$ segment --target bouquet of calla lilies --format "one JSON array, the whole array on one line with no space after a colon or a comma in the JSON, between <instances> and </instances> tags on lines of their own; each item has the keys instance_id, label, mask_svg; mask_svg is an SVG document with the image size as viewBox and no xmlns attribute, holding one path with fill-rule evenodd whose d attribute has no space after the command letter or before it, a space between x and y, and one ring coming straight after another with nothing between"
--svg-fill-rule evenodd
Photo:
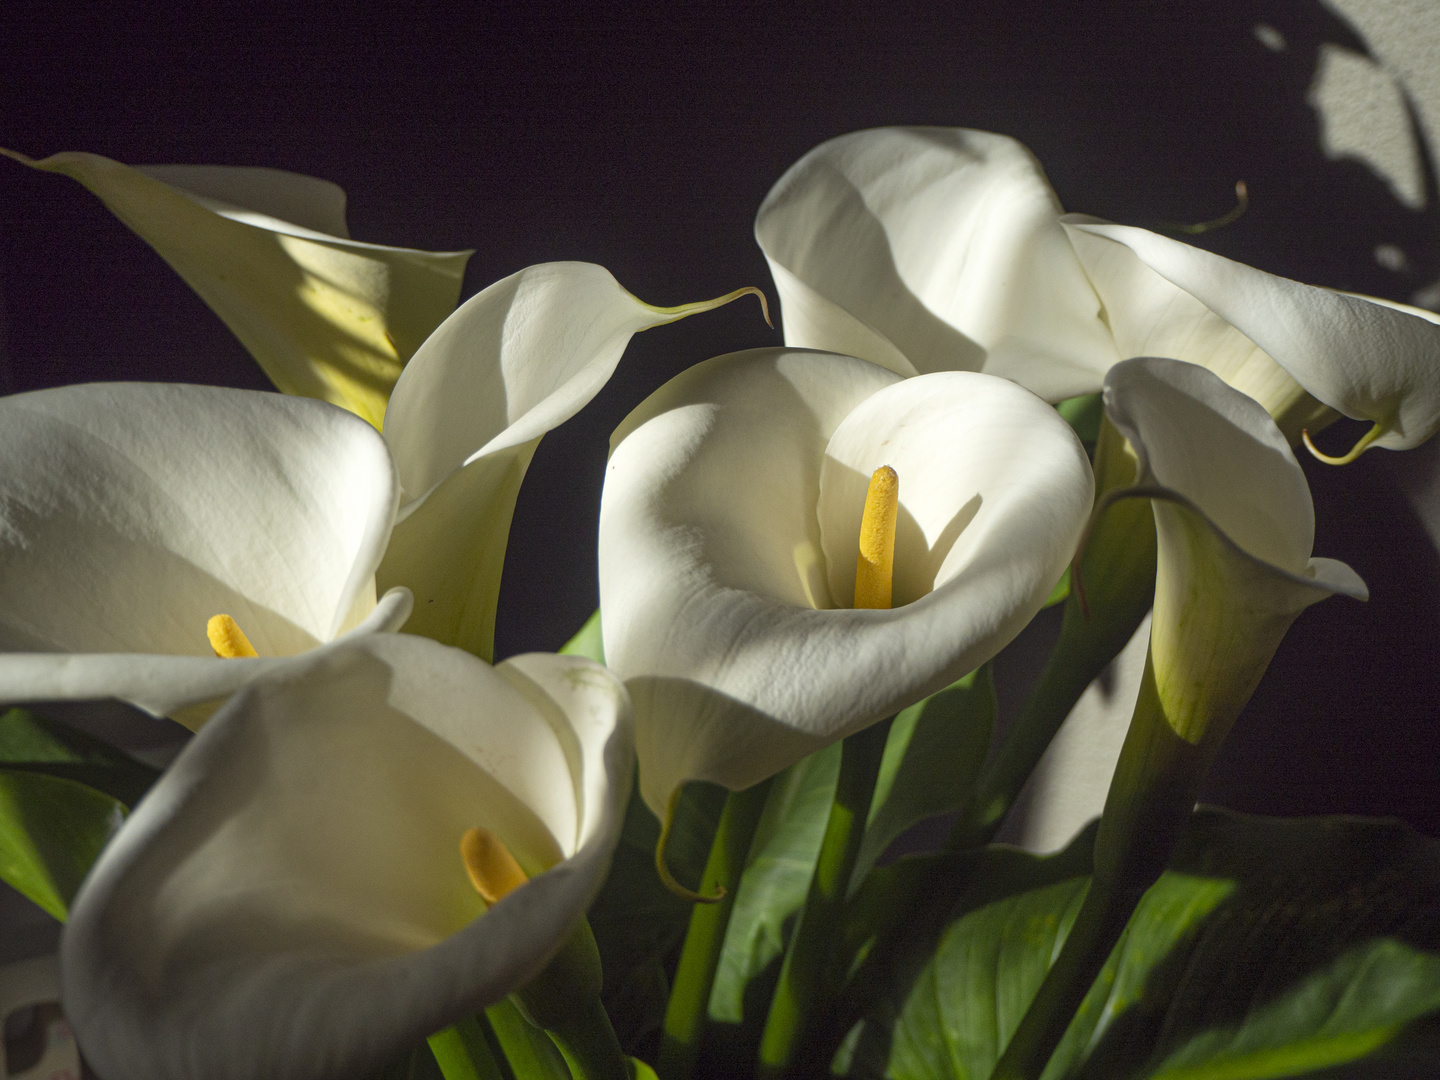
<instances>
[{"instance_id":1,"label":"bouquet of calla lilies","mask_svg":"<svg viewBox=\"0 0 1440 1080\"><path fill-rule=\"evenodd\" d=\"M390 248L349 239L339 187L270 168L127 165L82 152L14 162L75 178L153 247L229 326L282 393L139 382L67 386L0 398L0 702L0 877L61 921L62 1006L89 1067L103 1080L613 1080L812 1076L1018 1080L1440 1075L1440 844L1392 820L1255 818L1195 805L1208 769L1292 622L1318 600L1366 600L1366 584L1344 562L1312 556L1314 512L1296 446L1334 464L1419 445L1440 429L1440 316L1273 276L1150 231L1063 212L1036 159L1012 138L957 128L860 131L817 146L777 180L754 227L775 281L785 344L702 359L651 394L612 435L598 528L599 610L558 653L492 658L500 577L515 499L539 440L601 391L634 334L762 291L656 308L588 262L532 265L457 305L467 254ZM1139 630L1149 652L1102 816L1048 857L993 841L1070 710ZM48 715L46 703L115 698L196 732L162 773ZM1059 635L1014 723L998 735L991 661L1047 606ZM1323 455L1310 438L1342 415L1371 425L1348 452ZM944 845L896 857L891 845L919 822L948 826Z\"/></svg>"}]
</instances>

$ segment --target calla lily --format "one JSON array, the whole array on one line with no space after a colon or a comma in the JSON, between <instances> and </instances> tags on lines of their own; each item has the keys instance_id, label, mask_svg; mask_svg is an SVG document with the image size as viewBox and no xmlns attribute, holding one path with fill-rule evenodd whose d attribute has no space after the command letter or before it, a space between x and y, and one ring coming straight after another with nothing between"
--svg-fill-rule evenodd
<instances>
[{"instance_id":1,"label":"calla lily","mask_svg":"<svg viewBox=\"0 0 1440 1080\"><path fill-rule=\"evenodd\" d=\"M0 701L118 697L160 716L223 697L280 660L343 636L397 629L410 612L410 593L398 588L376 602L374 575L390 535L399 489L383 439L369 425L324 403L249 391L159 384L93 384L38 391L0 399L0 690ZM206 639L207 620L220 613L231 615L254 643L260 659L218 659Z\"/></svg>"},{"instance_id":2,"label":"calla lily","mask_svg":"<svg viewBox=\"0 0 1440 1080\"><path fill-rule=\"evenodd\" d=\"M1142 896L1164 870L1190 819L1208 767L1295 617L1308 605L1337 593L1365 600L1367 588L1353 570L1339 561L1311 557L1314 521L1308 486L1284 435L1261 405L1202 367L1171 359L1138 358L1114 366L1105 378L1106 415L1127 440L1137 459L1137 487L1108 494L1099 506L1128 495L1151 498L1159 547L1150 649L1134 714L1114 773L1095 842L1093 876L1067 937L991 1075L1001 1080L1039 1076Z\"/></svg>"},{"instance_id":3,"label":"calla lily","mask_svg":"<svg viewBox=\"0 0 1440 1080\"><path fill-rule=\"evenodd\" d=\"M403 585L414 591L417 608L405 630L466 648L484 658L490 658L500 575L515 498L541 436L578 412L609 381L632 334L731 302L756 290L748 287L714 300L668 308L647 305L625 290L606 269L590 263L564 262L532 266L494 284L466 302L423 345L396 385L383 431L394 455L403 492L399 523L378 574L381 589Z\"/></svg>"},{"instance_id":4,"label":"calla lily","mask_svg":"<svg viewBox=\"0 0 1440 1080\"><path fill-rule=\"evenodd\" d=\"M1365 443L1399 449L1417 445L1440 428L1440 374L1432 361L1440 346L1436 315L1402 305L1341 294L1271 275L1153 233L1065 214L1033 156L1014 139L963 128L883 128L841 136L810 151L775 184L758 213L755 233L774 275L782 304L787 344L850 352L903 373L974 369L1011 378L1051 401L1098 390L1109 367L1128 356L1161 355L1205 365L1265 405L1293 441L1337 412L1377 425Z\"/></svg>"},{"instance_id":5,"label":"calla lily","mask_svg":"<svg viewBox=\"0 0 1440 1080\"><path fill-rule=\"evenodd\" d=\"M1344 562L1311 556L1315 518L1308 485L1284 437L1260 405L1199 367L1167 359L1144 358L1119 364L1106 376L1106 414L1135 451L1138 461L1136 491L1152 496L1159 550L1150 655L1158 696L1174 734L1194 745L1217 746L1253 691L1290 624L1304 608L1335 593L1366 600L1367 586Z\"/></svg>"},{"instance_id":6,"label":"calla lily","mask_svg":"<svg viewBox=\"0 0 1440 1080\"><path fill-rule=\"evenodd\" d=\"M605 657L625 681L635 703L643 796L658 814L684 780L705 779L739 790L953 682L1001 649L1038 610L1069 559L1091 505L1093 482L1083 448L1052 408L1011 382L968 372L941 372L910 379L852 356L763 348L712 359L677 376L643 403L615 433L601 508L599 559ZM893 466L899 481L892 610L851 609L866 483L881 465Z\"/></svg>"},{"instance_id":7,"label":"calla lily","mask_svg":"<svg viewBox=\"0 0 1440 1080\"><path fill-rule=\"evenodd\" d=\"M645 306L593 263L554 263L527 268L473 297L427 341L399 381L383 438L328 406L251 392L159 385L72 387L1 399L0 546L0 651L0 700L116 697L195 726L209 713L178 710L224 697L268 665L348 632L409 629L490 657L501 567L516 493L541 434L576 413L609 379L632 333L734 298L670 309ZM217 660L206 641L206 621L218 612L233 615L261 658ZM385 597L375 605L376 578Z\"/></svg>"},{"instance_id":8,"label":"calla lily","mask_svg":"<svg viewBox=\"0 0 1440 1080\"><path fill-rule=\"evenodd\" d=\"M413 1043L513 991L537 976L584 914L604 878L622 821L634 761L629 705L621 683L607 670L582 658L529 654L493 667L465 653L408 635L382 635L328 649L247 685L192 741L107 847L76 898L61 946L66 1010L87 1058L107 1080L246 1080L277 1077L311 1080L367 1075ZM530 879L486 910L461 857L461 837L477 826L498 837Z\"/></svg>"},{"instance_id":9,"label":"calla lily","mask_svg":"<svg viewBox=\"0 0 1440 1080\"><path fill-rule=\"evenodd\" d=\"M348 237L343 189L327 181L274 169L168 165L133 168L99 155L69 152L35 160L10 150L0 152L36 169L69 175L99 197L124 223L152 246L226 323L281 391L322 399L347 408L379 428L391 388L416 349L455 308L469 251L439 253L356 242Z\"/></svg>"}]
</instances>

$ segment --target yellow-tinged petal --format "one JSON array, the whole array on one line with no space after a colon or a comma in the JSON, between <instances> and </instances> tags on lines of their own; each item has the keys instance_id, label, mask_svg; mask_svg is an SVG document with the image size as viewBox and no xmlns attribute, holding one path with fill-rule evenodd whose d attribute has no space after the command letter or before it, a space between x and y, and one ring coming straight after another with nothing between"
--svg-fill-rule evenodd
<instances>
[{"instance_id":1,"label":"yellow-tinged petal","mask_svg":"<svg viewBox=\"0 0 1440 1080\"><path fill-rule=\"evenodd\" d=\"M354 242L343 234L343 191L316 179L269 169L165 166L134 168L95 154L68 152L37 160L4 149L0 152L24 164L74 178L97 196L130 228L152 246L224 321L280 390L343 406L379 428L391 390L407 360L456 305L469 252L430 252ZM276 215L306 216L302 224Z\"/></svg>"}]
</instances>

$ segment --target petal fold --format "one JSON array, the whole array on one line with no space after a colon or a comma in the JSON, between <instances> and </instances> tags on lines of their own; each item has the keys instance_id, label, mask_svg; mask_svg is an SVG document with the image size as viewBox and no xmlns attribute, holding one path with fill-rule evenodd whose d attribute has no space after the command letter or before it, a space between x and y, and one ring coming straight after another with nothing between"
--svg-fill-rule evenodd
<instances>
[{"instance_id":1,"label":"petal fold","mask_svg":"<svg viewBox=\"0 0 1440 1080\"><path fill-rule=\"evenodd\" d=\"M400 523L379 575L380 588L404 584L416 594L416 612L406 629L490 658L503 557L518 489L540 437L578 412L608 382L633 334L731 300L736 294L711 302L663 310L644 303L625 290L603 266L562 261L529 267L488 287L460 307L421 347L395 387L383 432L393 452L404 493Z\"/></svg>"},{"instance_id":2,"label":"petal fold","mask_svg":"<svg viewBox=\"0 0 1440 1080\"><path fill-rule=\"evenodd\" d=\"M148 653L213 658L204 630L208 618L220 612L234 617L262 656L286 656L314 647L364 618L374 606L373 577L390 535L399 489L388 451L374 429L330 405L267 393L163 384L92 384L37 391L0 400L0 649L24 652Z\"/></svg>"},{"instance_id":3,"label":"petal fold","mask_svg":"<svg viewBox=\"0 0 1440 1080\"><path fill-rule=\"evenodd\" d=\"M318 398L347 408L379 428L390 392L403 367L427 336L455 309L470 251L437 253L350 241L344 222L344 192L329 182L276 170L209 166L153 166L136 169L95 154L67 152L36 160L11 151L0 151L30 167L71 176L101 199L116 216L157 251L232 330L276 386L286 393Z\"/></svg>"},{"instance_id":4,"label":"petal fold","mask_svg":"<svg viewBox=\"0 0 1440 1080\"><path fill-rule=\"evenodd\" d=\"M1120 358L1099 315L1099 302L1059 222L1060 206L1037 161L1015 140L985 132L948 128L882 128L841 136L810 151L775 184L756 217L756 237L773 271L781 298L787 344L855 354L903 374L968 369L1006 376L1052 401L1097 390L1106 369Z\"/></svg>"},{"instance_id":5,"label":"petal fold","mask_svg":"<svg viewBox=\"0 0 1440 1080\"><path fill-rule=\"evenodd\" d=\"M1080 219L1070 225L1071 231L1107 238L1130 249L1146 266L1209 309L1264 351L1313 397L1348 417L1378 422L1384 430L1373 444L1393 449L1413 449L1440 429L1440 375L1435 358L1440 354L1440 316L1403 305L1345 294L1279 277L1139 228Z\"/></svg>"},{"instance_id":6,"label":"petal fold","mask_svg":"<svg viewBox=\"0 0 1440 1080\"><path fill-rule=\"evenodd\" d=\"M962 371L908 379L854 357L766 348L712 359L678 376L639 407L614 435L601 512L599 557L605 656L625 680L635 702L643 795L658 814L675 788L688 779L706 779L737 789L752 785L812 751L948 685L999 651L1039 608L1073 552L1094 488L1085 452L1052 408L1011 382ZM853 582L864 483L875 467L893 460L901 477L896 572L898 606L888 611L845 608Z\"/></svg>"},{"instance_id":7,"label":"petal fold","mask_svg":"<svg viewBox=\"0 0 1440 1080\"><path fill-rule=\"evenodd\" d=\"M537 974L584 912L603 880L622 820L634 758L628 701L616 677L581 658L531 655L493 668L467 654L409 635L383 635L327 649L247 686L192 741L107 849L77 898L62 943L66 1010L88 1059L113 1080L320 1078L366 1075L421 1038L502 997ZM532 878L487 911L468 879L459 851L460 836L475 825L497 833Z\"/></svg>"}]
</instances>

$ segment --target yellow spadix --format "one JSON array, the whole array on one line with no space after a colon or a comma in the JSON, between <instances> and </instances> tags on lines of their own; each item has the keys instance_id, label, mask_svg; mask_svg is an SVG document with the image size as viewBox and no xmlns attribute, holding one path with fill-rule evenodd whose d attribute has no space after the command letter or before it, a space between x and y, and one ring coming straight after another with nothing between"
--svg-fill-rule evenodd
<instances>
[{"instance_id":1,"label":"yellow spadix","mask_svg":"<svg viewBox=\"0 0 1440 1080\"><path fill-rule=\"evenodd\" d=\"M217 657L224 658L253 658L259 655L233 618L227 614L216 614L208 620L206 630L208 639Z\"/></svg>"},{"instance_id":2,"label":"yellow spadix","mask_svg":"<svg viewBox=\"0 0 1440 1080\"><path fill-rule=\"evenodd\" d=\"M460 842L461 856L473 886L487 904L492 905L528 881L528 877L502 840L491 831L482 827L476 827L465 831Z\"/></svg>"},{"instance_id":3,"label":"yellow spadix","mask_svg":"<svg viewBox=\"0 0 1440 1080\"><path fill-rule=\"evenodd\" d=\"M898 474L887 464L875 470L869 482L860 531L853 608L887 609L891 607L895 537L898 512Z\"/></svg>"}]
</instances>

